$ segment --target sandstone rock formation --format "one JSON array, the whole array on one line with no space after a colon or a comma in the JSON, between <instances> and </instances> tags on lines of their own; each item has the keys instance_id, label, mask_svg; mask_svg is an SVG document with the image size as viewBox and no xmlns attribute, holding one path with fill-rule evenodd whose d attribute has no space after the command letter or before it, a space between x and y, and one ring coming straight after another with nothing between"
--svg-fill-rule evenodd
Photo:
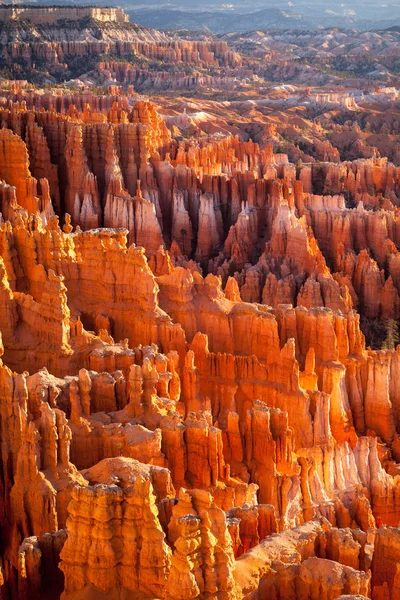
<instances>
[{"instance_id":1,"label":"sandstone rock formation","mask_svg":"<svg viewBox=\"0 0 400 600\"><path fill-rule=\"evenodd\" d=\"M2 362L0 368L1 595L2 599L154 598L329 600L348 596L395 600L399 591L397 526L400 519L400 396L399 391L400 347L396 347L395 323L400 309L398 200L400 196L400 169L380 158L295 167L284 154L232 136L218 140L176 140L152 104L139 100L132 105L122 99L104 107L71 104L66 112L47 107L35 111L12 102L0 108L0 194L2 217L0 228L0 321ZM366 186L391 195L385 208L363 204ZM348 209L343 189L359 204ZM384 331L373 336L370 329L379 323ZM360 322L374 347L367 347Z\"/></svg>"}]
</instances>

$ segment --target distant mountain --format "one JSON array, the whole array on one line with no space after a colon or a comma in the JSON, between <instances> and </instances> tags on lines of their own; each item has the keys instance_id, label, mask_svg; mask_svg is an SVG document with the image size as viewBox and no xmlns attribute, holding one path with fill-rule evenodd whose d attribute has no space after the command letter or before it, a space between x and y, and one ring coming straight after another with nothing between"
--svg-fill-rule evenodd
<instances>
[{"instance_id":1,"label":"distant mountain","mask_svg":"<svg viewBox=\"0 0 400 600\"><path fill-rule=\"evenodd\" d=\"M319 14L314 17L306 16L292 10L283 10L275 8L270 8L243 14L233 11L208 10L202 11L156 8L139 8L135 10L127 10L131 20L141 25L157 29L171 29L208 30L216 33L245 32L254 30L277 29L311 29L336 27L365 30L376 29L384 29L399 25L400 21L398 17L392 20L373 21L369 19L358 19L352 16L333 15L329 14L323 15Z\"/></svg>"},{"instance_id":2,"label":"distant mountain","mask_svg":"<svg viewBox=\"0 0 400 600\"><path fill-rule=\"evenodd\" d=\"M257 29L280 28L290 28L309 29L314 26L301 15L291 11L286 11L270 8L246 14L239 14L234 12L206 11L191 11L160 9L140 9L128 12L132 21L141 25L158 29L172 29L209 30L219 33L225 33L233 31L243 32Z\"/></svg>"}]
</instances>

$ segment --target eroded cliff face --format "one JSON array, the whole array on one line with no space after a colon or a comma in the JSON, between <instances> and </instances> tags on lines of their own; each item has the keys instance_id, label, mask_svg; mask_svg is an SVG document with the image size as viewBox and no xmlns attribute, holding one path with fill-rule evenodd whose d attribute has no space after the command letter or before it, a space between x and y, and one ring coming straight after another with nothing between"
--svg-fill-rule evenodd
<instances>
[{"instance_id":1,"label":"eroded cliff face","mask_svg":"<svg viewBox=\"0 0 400 600\"><path fill-rule=\"evenodd\" d=\"M308 600L360 597L395 600L399 592L397 527L400 515L400 395L398 389L400 354L388 335L385 350L367 349L359 320L395 319L399 317L398 237L399 169L382 159L296 167L283 156L231 137L218 142L176 142L152 104L139 101L131 108L123 99L102 110L91 107L33 111L13 105L0 109L0 201L3 218L0 228L0 274L2 354L0 369L1 593L4 600L118 598L248 600L272 598ZM343 193L350 194L358 208L347 209ZM329 195L320 186L329 181Z\"/></svg>"}]
</instances>

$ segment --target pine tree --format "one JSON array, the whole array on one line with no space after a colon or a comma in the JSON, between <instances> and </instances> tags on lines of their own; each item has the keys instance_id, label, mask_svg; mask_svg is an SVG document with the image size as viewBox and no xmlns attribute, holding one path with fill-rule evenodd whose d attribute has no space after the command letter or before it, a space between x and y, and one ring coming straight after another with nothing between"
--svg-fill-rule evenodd
<instances>
[{"instance_id":1,"label":"pine tree","mask_svg":"<svg viewBox=\"0 0 400 600\"><path fill-rule=\"evenodd\" d=\"M398 343L399 345L400 339L397 320L392 319L388 319L386 326L386 337L382 344L381 349L388 350L394 350Z\"/></svg>"}]
</instances>

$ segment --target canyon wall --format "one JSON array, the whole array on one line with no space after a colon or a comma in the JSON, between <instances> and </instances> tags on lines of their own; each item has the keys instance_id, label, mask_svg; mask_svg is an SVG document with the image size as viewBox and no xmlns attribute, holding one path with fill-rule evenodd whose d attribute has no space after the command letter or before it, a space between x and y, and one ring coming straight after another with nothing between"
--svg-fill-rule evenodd
<instances>
[{"instance_id":1,"label":"canyon wall","mask_svg":"<svg viewBox=\"0 0 400 600\"><path fill-rule=\"evenodd\" d=\"M127 23L129 18L122 8L87 6L78 7L70 6L9 6L0 6L0 21L21 20L28 20L33 23L44 24L53 23L62 19L75 21L88 17L103 22Z\"/></svg>"}]
</instances>

